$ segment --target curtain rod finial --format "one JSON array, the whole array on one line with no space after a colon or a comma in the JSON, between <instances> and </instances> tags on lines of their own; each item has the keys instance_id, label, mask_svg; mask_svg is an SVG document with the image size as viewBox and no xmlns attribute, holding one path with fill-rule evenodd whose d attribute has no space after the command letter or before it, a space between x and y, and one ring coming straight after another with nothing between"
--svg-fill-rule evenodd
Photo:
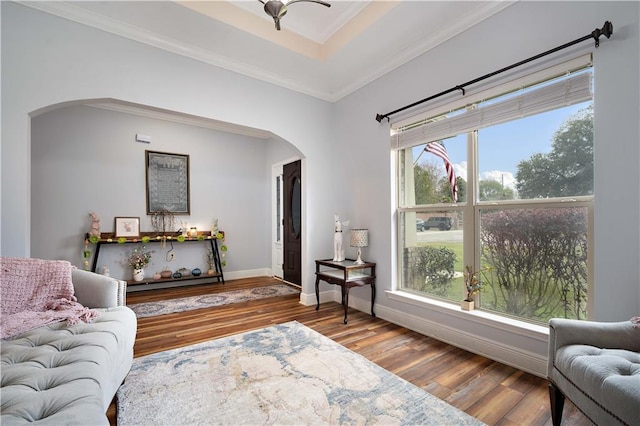
<instances>
[{"instance_id":1,"label":"curtain rod finial","mask_svg":"<svg viewBox=\"0 0 640 426\"><path fill-rule=\"evenodd\" d=\"M379 123L385 118L389 119L389 117L384 115L378 114L376 114L376 121L380 122Z\"/></svg>"},{"instance_id":2,"label":"curtain rod finial","mask_svg":"<svg viewBox=\"0 0 640 426\"><path fill-rule=\"evenodd\" d=\"M602 29L601 30L603 35L605 35L608 39L613 33L613 25L611 21L606 21L604 24Z\"/></svg>"},{"instance_id":3,"label":"curtain rod finial","mask_svg":"<svg viewBox=\"0 0 640 426\"><path fill-rule=\"evenodd\" d=\"M610 21L606 21L601 29L596 28L592 33L592 36L595 40L595 48L599 47L599 39L602 34L608 38L613 34L613 25Z\"/></svg>"}]
</instances>

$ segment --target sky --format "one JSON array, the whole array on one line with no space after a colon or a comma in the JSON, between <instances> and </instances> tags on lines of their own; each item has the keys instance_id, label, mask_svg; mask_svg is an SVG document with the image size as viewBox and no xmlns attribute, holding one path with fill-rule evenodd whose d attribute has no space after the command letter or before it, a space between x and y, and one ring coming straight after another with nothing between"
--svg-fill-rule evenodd
<instances>
[{"instance_id":1,"label":"sky","mask_svg":"<svg viewBox=\"0 0 640 426\"><path fill-rule=\"evenodd\" d=\"M482 180L494 180L502 183L507 187L515 189L517 166L520 161L527 160L535 153L550 153L554 134L568 118L587 106L590 102L585 102L483 129L479 130L479 172ZM454 165L454 172L467 181L466 135L460 135L444 141L450 160ZM442 164L444 172L444 166L442 160L432 154L424 152L420 157L419 163L426 161ZM414 154L414 159L421 153L419 148Z\"/></svg>"}]
</instances>

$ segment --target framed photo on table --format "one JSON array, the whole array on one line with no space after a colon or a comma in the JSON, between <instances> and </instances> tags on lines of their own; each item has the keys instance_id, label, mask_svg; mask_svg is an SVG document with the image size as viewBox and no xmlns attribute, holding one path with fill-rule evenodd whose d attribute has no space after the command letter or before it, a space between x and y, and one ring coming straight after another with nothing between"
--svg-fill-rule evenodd
<instances>
[{"instance_id":1,"label":"framed photo on table","mask_svg":"<svg viewBox=\"0 0 640 426\"><path fill-rule=\"evenodd\" d=\"M190 215L189 168L189 155L150 151L145 151L146 159L146 180L147 214L152 214L160 212L169 212L175 214Z\"/></svg>"},{"instance_id":2,"label":"framed photo on table","mask_svg":"<svg viewBox=\"0 0 640 426\"><path fill-rule=\"evenodd\" d=\"M126 238L138 238L140 235L140 221L139 217L115 217L115 238L125 237Z\"/></svg>"}]
</instances>

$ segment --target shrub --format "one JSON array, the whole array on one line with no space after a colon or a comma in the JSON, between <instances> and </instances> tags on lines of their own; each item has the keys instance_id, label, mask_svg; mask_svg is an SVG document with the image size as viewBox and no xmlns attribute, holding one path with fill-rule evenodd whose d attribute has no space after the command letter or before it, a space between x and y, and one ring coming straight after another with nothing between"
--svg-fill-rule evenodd
<instances>
[{"instance_id":1,"label":"shrub","mask_svg":"<svg viewBox=\"0 0 640 426\"><path fill-rule=\"evenodd\" d=\"M408 288L440 296L446 296L454 276L454 271L455 253L449 249L444 247L439 248L427 246L425 247L415 247L407 248L405 261L407 266L406 270L408 275L405 279L405 283L408 283Z\"/></svg>"},{"instance_id":2,"label":"shrub","mask_svg":"<svg viewBox=\"0 0 640 426\"><path fill-rule=\"evenodd\" d=\"M543 208L494 211L482 214L481 240L483 261L492 268L489 290L482 300L482 305L521 317L546 321L553 316L563 316L567 318L584 318L586 313L587 245L587 221L585 208Z\"/></svg>"}]
</instances>

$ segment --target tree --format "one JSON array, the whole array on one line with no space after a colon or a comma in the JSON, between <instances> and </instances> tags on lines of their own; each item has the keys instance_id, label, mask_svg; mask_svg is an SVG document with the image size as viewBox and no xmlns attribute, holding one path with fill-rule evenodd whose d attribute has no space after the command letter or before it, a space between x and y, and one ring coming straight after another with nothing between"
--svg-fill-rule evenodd
<instances>
[{"instance_id":1,"label":"tree","mask_svg":"<svg viewBox=\"0 0 640 426\"><path fill-rule=\"evenodd\" d=\"M518 164L516 178L516 188L521 198L525 199L587 195L593 194L593 105L589 105L567 120L554 135L551 152L547 154L535 154L528 160L522 161Z\"/></svg>"},{"instance_id":2,"label":"tree","mask_svg":"<svg viewBox=\"0 0 640 426\"><path fill-rule=\"evenodd\" d=\"M467 183L464 179L457 175L456 180L457 187L458 193L458 201L461 202L466 201ZM449 194L450 192L450 187L449 189Z\"/></svg>"},{"instance_id":3,"label":"tree","mask_svg":"<svg viewBox=\"0 0 640 426\"><path fill-rule=\"evenodd\" d=\"M415 197L415 201L416 205L434 204L440 202L440 198L436 188L439 180L441 179L442 175L441 167L434 162L424 161L414 167Z\"/></svg>"},{"instance_id":4,"label":"tree","mask_svg":"<svg viewBox=\"0 0 640 426\"><path fill-rule=\"evenodd\" d=\"M448 177L442 177L438 182L436 198L437 198L437 202L446 203L453 203L452 192L451 186ZM466 197L466 181L457 175L456 181L458 196L458 201L464 201Z\"/></svg>"},{"instance_id":5,"label":"tree","mask_svg":"<svg viewBox=\"0 0 640 426\"><path fill-rule=\"evenodd\" d=\"M503 200L507 199L510 200L515 198L514 191L510 188L504 187L501 183L494 180L481 180L479 183L479 199L482 201L499 200Z\"/></svg>"},{"instance_id":6,"label":"tree","mask_svg":"<svg viewBox=\"0 0 640 426\"><path fill-rule=\"evenodd\" d=\"M453 203L452 192L451 187L442 162L438 160L434 159L432 160L423 160L421 163L414 166L415 198L416 205L421 205L443 203ZM466 181L457 175L456 180L458 195L458 201L465 200L466 196Z\"/></svg>"},{"instance_id":7,"label":"tree","mask_svg":"<svg viewBox=\"0 0 640 426\"><path fill-rule=\"evenodd\" d=\"M491 266L491 278L488 284L489 289L482 298L482 305L520 317L546 321L562 312L566 318L586 318L587 244L587 217L585 208L547 208L541 209L511 209L484 213L482 219L483 224L480 236L483 262Z\"/></svg>"}]
</instances>

